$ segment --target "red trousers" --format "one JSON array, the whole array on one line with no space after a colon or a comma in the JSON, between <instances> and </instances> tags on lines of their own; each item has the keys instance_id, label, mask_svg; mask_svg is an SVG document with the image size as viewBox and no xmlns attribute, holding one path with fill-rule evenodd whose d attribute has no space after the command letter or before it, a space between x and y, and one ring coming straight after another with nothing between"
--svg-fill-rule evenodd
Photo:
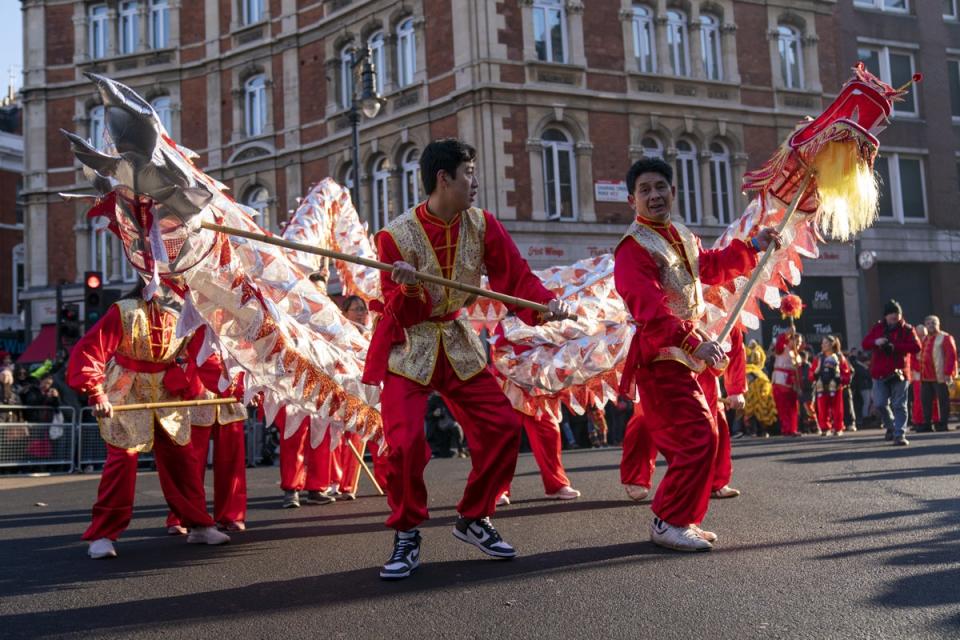
<instances>
[{"instance_id":1,"label":"red trousers","mask_svg":"<svg viewBox=\"0 0 960 640\"><path fill-rule=\"evenodd\" d=\"M391 512L385 526L399 530L410 530L428 518L427 491L422 474L432 454L425 438L424 419L428 398L432 390L438 391L463 428L470 445L472 469L457 509L461 516L472 519L487 517L494 513L497 496L509 483L514 474L520 442L520 419L503 393L491 372L484 370L466 380L460 380L451 366L441 345L435 370L429 385L422 385L403 377L390 373L386 375L381 396L384 436L389 449L386 456L381 457L385 469L387 498Z\"/></svg>"},{"instance_id":2,"label":"red trousers","mask_svg":"<svg viewBox=\"0 0 960 640\"><path fill-rule=\"evenodd\" d=\"M826 393L819 395L816 399L816 407L818 426L822 431L832 430L839 432L844 431L844 403L842 390L838 390L833 397Z\"/></svg>"},{"instance_id":3,"label":"red trousers","mask_svg":"<svg viewBox=\"0 0 960 640\"><path fill-rule=\"evenodd\" d=\"M559 424L544 414L540 419L517 412L528 438L532 452L540 470L545 493L552 494L571 484L561 461L562 440ZM511 492L509 483L501 492Z\"/></svg>"},{"instance_id":4,"label":"red trousers","mask_svg":"<svg viewBox=\"0 0 960 640\"><path fill-rule=\"evenodd\" d=\"M773 395L781 428L781 435L787 435L796 434L798 431L798 419L799 409L797 392L791 387L777 384L773 384Z\"/></svg>"},{"instance_id":5,"label":"red trousers","mask_svg":"<svg viewBox=\"0 0 960 640\"><path fill-rule=\"evenodd\" d=\"M161 489L169 507L186 527L208 527L214 525L214 521L206 511L205 498L199 471L190 445L180 446L174 443L162 428L155 426L153 448ZM108 444L106 461L102 473L91 524L82 536L83 540L94 540L108 538L115 541L128 526L132 516L137 470L138 452L122 449Z\"/></svg>"},{"instance_id":6,"label":"red trousers","mask_svg":"<svg viewBox=\"0 0 960 640\"><path fill-rule=\"evenodd\" d=\"M683 527L702 522L707 512L718 445L717 427L714 415L695 373L679 362L671 361L653 362L637 375L643 412L647 419L646 425L655 449L661 452L667 461L667 471L658 488L652 504L654 514L671 525Z\"/></svg>"},{"instance_id":7,"label":"red trousers","mask_svg":"<svg viewBox=\"0 0 960 640\"><path fill-rule=\"evenodd\" d=\"M236 522L243 522L246 518L247 489L245 472L246 468L244 426L244 421L236 421L225 425L215 424L211 426L191 426L191 447L195 456L202 488L204 484L210 440L214 442L213 462L214 478L214 521L224 525ZM167 527L181 524L175 513L171 511L167 516Z\"/></svg>"},{"instance_id":8,"label":"red trousers","mask_svg":"<svg viewBox=\"0 0 960 640\"><path fill-rule=\"evenodd\" d=\"M283 421L277 423L281 432L280 453L281 488L285 491L322 491L327 489L331 483L332 471L332 457L329 445L330 441L329 431L317 448L310 447L310 435L309 418L303 420L297 431L288 438L283 437Z\"/></svg>"}]
</instances>

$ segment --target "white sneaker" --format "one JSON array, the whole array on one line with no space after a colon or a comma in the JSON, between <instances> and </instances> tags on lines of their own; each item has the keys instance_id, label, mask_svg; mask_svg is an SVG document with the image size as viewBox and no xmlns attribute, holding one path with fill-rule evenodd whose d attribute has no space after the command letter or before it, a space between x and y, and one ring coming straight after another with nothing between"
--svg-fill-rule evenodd
<instances>
[{"instance_id":1,"label":"white sneaker","mask_svg":"<svg viewBox=\"0 0 960 640\"><path fill-rule=\"evenodd\" d=\"M187 537L187 542L191 544L221 545L230 542L230 537L221 531L218 531L216 527L202 527L191 530Z\"/></svg>"},{"instance_id":2,"label":"white sneaker","mask_svg":"<svg viewBox=\"0 0 960 640\"><path fill-rule=\"evenodd\" d=\"M114 546L113 541L107 538L100 538L90 543L88 549L88 555L93 559L99 559L116 557L117 553Z\"/></svg>"},{"instance_id":3,"label":"white sneaker","mask_svg":"<svg viewBox=\"0 0 960 640\"><path fill-rule=\"evenodd\" d=\"M507 492L504 492L498 496L496 502L496 506L503 506L510 505L511 503L509 496Z\"/></svg>"},{"instance_id":4,"label":"white sneaker","mask_svg":"<svg viewBox=\"0 0 960 640\"><path fill-rule=\"evenodd\" d=\"M721 488L712 492L711 494L711 498L716 499L725 499L737 497L742 494L740 491L728 485L726 485Z\"/></svg>"},{"instance_id":5,"label":"white sneaker","mask_svg":"<svg viewBox=\"0 0 960 640\"><path fill-rule=\"evenodd\" d=\"M687 552L702 551L710 551L714 546L702 537L691 526L679 527L673 526L654 516L651 526L651 541L660 546L674 550Z\"/></svg>"},{"instance_id":6,"label":"white sneaker","mask_svg":"<svg viewBox=\"0 0 960 640\"><path fill-rule=\"evenodd\" d=\"M185 535L188 533L187 529L181 525L177 524L178 525L172 525L167 527L167 534L172 536L176 536Z\"/></svg>"},{"instance_id":7,"label":"white sneaker","mask_svg":"<svg viewBox=\"0 0 960 640\"><path fill-rule=\"evenodd\" d=\"M581 496L581 492L568 485L563 487L555 493L549 494L545 494L546 498L560 500L572 500Z\"/></svg>"},{"instance_id":8,"label":"white sneaker","mask_svg":"<svg viewBox=\"0 0 960 640\"><path fill-rule=\"evenodd\" d=\"M647 498L650 493L650 488L641 485L625 484L624 487L629 498L637 502L639 502Z\"/></svg>"},{"instance_id":9,"label":"white sneaker","mask_svg":"<svg viewBox=\"0 0 960 640\"><path fill-rule=\"evenodd\" d=\"M701 529L697 524L691 524L690 528L696 532L700 537L708 542L713 543L717 541L718 537L716 533L708 531Z\"/></svg>"}]
</instances>

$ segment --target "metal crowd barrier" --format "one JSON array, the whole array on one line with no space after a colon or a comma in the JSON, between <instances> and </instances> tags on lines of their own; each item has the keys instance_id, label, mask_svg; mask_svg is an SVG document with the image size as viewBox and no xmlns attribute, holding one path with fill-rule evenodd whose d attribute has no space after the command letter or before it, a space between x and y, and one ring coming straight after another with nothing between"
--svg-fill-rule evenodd
<instances>
[{"instance_id":1,"label":"metal crowd barrier","mask_svg":"<svg viewBox=\"0 0 960 640\"><path fill-rule=\"evenodd\" d=\"M84 472L98 470L105 463L107 455L107 445L100 435L99 424L94 416L92 407L85 407L80 411L77 429L77 446L79 470ZM154 456L152 452L141 453L138 458L138 466L151 465L154 461Z\"/></svg>"},{"instance_id":2,"label":"metal crowd barrier","mask_svg":"<svg viewBox=\"0 0 960 640\"><path fill-rule=\"evenodd\" d=\"M76 467L76 419L75 410L67 405L56 408L45 406L0 405L0 468L22 471L44 471L66 473L72 472Z\"/></svg>"}]
</instances>

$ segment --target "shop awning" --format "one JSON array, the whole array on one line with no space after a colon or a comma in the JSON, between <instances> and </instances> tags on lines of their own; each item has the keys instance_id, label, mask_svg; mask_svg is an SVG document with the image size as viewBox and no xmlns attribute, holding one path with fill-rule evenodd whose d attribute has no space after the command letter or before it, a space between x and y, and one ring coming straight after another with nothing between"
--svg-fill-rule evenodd
<instances>
[{"instance_id":1,"label":"shop awning","mask_svg":"<svg viewBox=\"0 0 960 640\"><path fill-rule=\"evenodd\" d=\"M43 362L48 359L53 360L56 354L56 325L43 325L37 335L17 360L17 364L23 364Z\"/></svg>"}]
</instances>

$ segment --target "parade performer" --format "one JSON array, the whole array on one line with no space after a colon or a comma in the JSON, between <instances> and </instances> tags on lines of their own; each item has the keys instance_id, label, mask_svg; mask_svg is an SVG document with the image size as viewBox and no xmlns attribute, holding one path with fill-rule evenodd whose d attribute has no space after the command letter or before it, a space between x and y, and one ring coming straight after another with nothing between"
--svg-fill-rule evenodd
<instances>
[{"instance_id":1,"label":"parade performer","mask_svg":"<svg viewBox=\"0 0 960 640\"><path fill-rule=\"evenodd\" d=\"M154 297L145 302L138 291L135 295L112 305L106 314L75 345L68 363L67 382L80 393L87 395L100 424L100 432L107 445L107 455L93 512L93 521L82 537L90 542L88 553L93 558L116 557L114 543L129 524L132 514L139 453L153 450L162 491L169 506L183 525L191 529L186 542L197 544L224 544L230 538L216 529L214 521L206 511L204 494L196 459L190 446L192 413L188 408L134 411L113 413L113 404L169 401L196 397L204 389L199 377L184 371L196 358L202 345L202 335L196 334L189 340L174 336L178 314L174 303Z\"/></svg>"},{"instance_id":2,"label":"parade performer","mask_svg":"<svg viewBox=\"0 0 960 640\"><path fill-rule=\"evenodd\" d=\"M927 421L924 416L924 412L922 400L922 387L920 358L923 350L916 354L910 354L907 358L910 371L909 404L910 414L910 422L916 432L927 432L931 430L924 427ZM919 325L914 328L919 340L923 346L927 333L926 325Z\"/></svg>"},{"instance_id":3,"label":"parade performer","mask_svg":"<svg viewBox=\"0 0 960 640\"><path fill-rule=\"evenodd\" d=\"M213 457L214 487L214 519L219 529L232 532L245 530L247 499L245 434L244 429L247 413L246 408L239 401L228 405L199 406L191 408L191 447L196 458L201 487L203 487L210 442L214 442ZM224 392L216 394L208 389L217 389L223 372L219 356L215 352L196 371L206 389L198 397L204 399L219 397L242 397L242 390L228 387ZM168 515L166 526L169 534L183 534L188 532L172 510ZM202 341L206 326L197 330L201 335L198 339Z\"/></svg>"},{"instance_id":4,"label":"parade performer","mask_svg":"<svg viewBox=\"0 0 960 640\"><path fill-rule=\"evenodd\" d=\"M798 375L797 370L800 360L799 351L802 338L792 326L787 331L777 336L774 346L774 367L772 379L773 393L781 428L781 435L789 437L797 437L801 435L798 430L799 418L799 412Z\"/></svg>"},{"instance_id":5,"label":"parade performer","mask_svg":"<svg viewBox=\"0 0 960 640\"><path fill-rule=\"evenodd\" d=\"M759 437L769 437L769 431L777 420L776 404L773 395L772 385L764 369L766 361L766 353L761 345L752 339L746 348L746 360L747 390L744 409L744 424L751 420L755 421L755 435Z\"/></svg>"},{"instance_id":6,"label":"parade performer","mask_svg":"<svg viewBox=\"0 0 960 640\"><path fill-rule=\"evenodd\" d=\"M637 218L615 250L615 278L617 289L638 326L625 367L621 391L631 396L636 382L654 445L667 459L667 471L652 504L651 541L665 547L682 551L711 550L715 535L699 529L707 510L718 443L717 423L696 375L707 366L718 366L725 357L720 345L697 332L697 324L705 311L701 283L720 284L750 272L757 265L757 253L780 238L772 228L760 229L750 243L736 240L723 250L702 250L699 239L681 224L670 222L675 191L672 167L660 159L640 159L627 173L629 199Z\"/></svg>"},{"instance_id":7,"label":"parade performer","mask_svg":"<svg viewBox=\"0 0 960 640\"><path fill-rule=\"evenodd\" d=\"M950 412L950 404L949 389L957 375L957 349L953 336L941 330L939 316L931 315L924 320L927 334L923 341L919 359L921 398L925 418L923 429L929 432L934 421L937 431L947 431ZM939 401L934 405L934 396Z\"/></svg>"},{"instance_id":8,"label":"parade performer","mask_svg":"<svg viewBox=\"0 0 960 640\"><path fill-rule=\"evenodd\" d=\"M809 372L809 380L814 383L814 390L818 427L823 435L841 435L844 430L844 401L843 388L849 385L851 380L851 367L842 352L839 338L831 335L823 338L821 342L822 352L814 359Z\"/></svg>"},{"instance_id":9,"label":"parade performer","mask_svg":"<svg viewBox=\"0 0 960 640\"><path fill-rule=\"evenodd\" d=\"M282 508L299 508L301 504L301 492L306 491L305 503L323 506L336 501L325 493L331 482L331 455L329 430L317 446L312 446L311 437L310 421L307 417L299 423L295 430L287 431L288 416L283 412L279 412L275 420L275 424L281 435L280 446L280 461L281 489L283 493Z\"/></svg>"},{"instance_id":10,"label":"parade performer","mask_svg":"<svg viewBox=\"0 0 960 640\"><path fill-rule=\"evenodd\" d=\"M419 566L420 534L416 527L428 517L423 471L430 457L422 423L430 390L438 390L449 407L457 407L470 443L472 470L459 505L454 535L494 557L511 558L517 554L490 523L497 496L514 472L522 425L486 364L486 355L477 335L460 313L470 295L460 291L417 281L416 270L476 285L485 269L491 289L549 305L549 315L519 308L516 315L531 324L566 316L566 305L552 296L532 273L500 222L491 213L471 206L478 189L474 148L458 140L445 138L428 144L420 158L421 174L428 200L389 223L375 238L380 260L394 265L394 272L382 274L383 314L374 332L362 380L368 384L382 383L383 434L389 451L382 459L386 467L386 490L391 513L385 524L395 530L394 551L379 573L383 579L403 579Z\"/></svg>"}]
</instances>

